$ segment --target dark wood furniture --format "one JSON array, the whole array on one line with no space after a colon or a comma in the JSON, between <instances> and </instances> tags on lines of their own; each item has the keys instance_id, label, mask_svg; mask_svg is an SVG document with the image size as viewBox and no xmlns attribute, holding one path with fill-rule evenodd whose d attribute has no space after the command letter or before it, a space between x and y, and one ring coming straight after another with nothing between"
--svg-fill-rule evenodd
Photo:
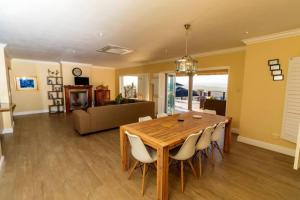
<instances>
[{"instance_id":1,"label":"dark wood furniture","mask_svg":"<svg viewBox=\"0 0 300 200\"><path fill-rule=\"evenodd\" d=\"M168 200L168 181L169 159L169 150L173 149L182 144L189 135L203 130L207 127L219 123L228 119L225 130L224 145L224 152L227 153L230 151L231 135L231 124L232 118L216 115L194 112L188 112L180 115L178 114L172 116L155 119L139 123L128 124L120 127L120 141L121 165L123 170L128 170L129 150L129 143L125 131L138 136L142 139L145 144L157 150L157 199L162 200ZM202 119L196 119L192 117L194 114L201 115ZM185 121L179 122L178 120L179 117Z\"/></svg>"},{"instance_id":2,"label":"dark wood furniture","mask_svg":"<svg viewBox=\"0 0 300 200\"><path fill-rule=\"evenodd\" d=\"M204 103L204 109L215 110L216 110L217 115L220 115L225 116L226 110L226 101L224 100L208 99L206 99Z\"/></svg>"},{"instance_id":3,"label":"dark wood furniture","mask_svg":"<svg viewBox=\"0 0 300 200\"><path fill-rule=\"evenodd\" d=\"M71 104L71 94L72 92L77 93L75 92L82 93L86 93L87 98L87 102L86 106L78 108L75 109L87 109L87 108L92 106L92 86L90 85L85 86L83 85L66 85L64 86L65 94L65 102L66 112L69 113L73 111L74 109Z\"/></svg>"},{"instance_id":4,"label":"dark wood furniture","mask_svg":"<svg viewBox=\"0 0 300 200\"><path fill-rule=\"evenodd\" d=\"M94 92L95 107L96 106L105 105L106 102L110 101L110 90L106 89L96 89Z\"/></svg>"},{"instance_id":5,"label":"dark wood furniture","mask_svg":"<svg viewBox=\"0 0 300 200\"><path fill-rule=\"evenodd\" d=\"M48 106L49 110L50 115L51 114L64 112L64 107L63 88L63 78L58 76L48 76L47 79L47 85L51 86L51 90L49 91L48 92L48 99L51 100L52 100L52 104Z\"/></svg>"}]
</instances>

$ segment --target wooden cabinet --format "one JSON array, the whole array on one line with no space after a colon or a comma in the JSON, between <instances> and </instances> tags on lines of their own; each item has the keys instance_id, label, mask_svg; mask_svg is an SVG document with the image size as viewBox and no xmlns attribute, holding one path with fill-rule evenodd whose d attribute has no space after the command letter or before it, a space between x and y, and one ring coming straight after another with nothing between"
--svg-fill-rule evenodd
<instances>
[{"instance_id":1,"label":"wooden cabinet","mask_svg":"<svg viewBox=\"0 0 300 200\"><path fill-rule=\"evenodd\" d=\"M110 90L104 89L98 89L94 91L95 105L96 106L104 105L106 103L104 102L110 101Z\"/></svg>"}]
</instances>

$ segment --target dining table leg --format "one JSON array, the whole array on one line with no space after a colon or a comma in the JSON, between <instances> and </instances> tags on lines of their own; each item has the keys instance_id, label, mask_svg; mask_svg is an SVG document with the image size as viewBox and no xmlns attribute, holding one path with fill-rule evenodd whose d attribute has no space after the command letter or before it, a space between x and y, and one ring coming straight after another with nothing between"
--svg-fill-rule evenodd
<instances>
[{"instance_id":1,"label":"dining table leg","mask_svg":"<svg viewBox=\"0 0 300 200\"><path fill-rule=\"evenodd\" d=\"M232 136L231 129L232 118L229 118L228 121L225 126L225 130L224 143L223 151L226 153L229 153L230 152L230 148Z\"/></svg>"},{"instance_id":2,"label":"dining table leg","mask_svg":"<svg viewBox=\"0 0 300 200\"><path fill-rule=\"evenodd\" d=\"M168 181L169 163L169 148L167 147L159 147L157 150L157 199L160 200L168 200Z\"/></svg>"},{"instance_id":3,"label":"dining table leg","mask_svg":"<svg viewBox=\"0 0 300 200\"><path fill-rule=\"evenodd\" d=\"M125 133L125 129L121 127L120 128L120 150L121 160L121 164L122 170L126 171L126 169L127 171L129 167L128 156L128 139L126 134Z\"/></svg>"}]
</instances>

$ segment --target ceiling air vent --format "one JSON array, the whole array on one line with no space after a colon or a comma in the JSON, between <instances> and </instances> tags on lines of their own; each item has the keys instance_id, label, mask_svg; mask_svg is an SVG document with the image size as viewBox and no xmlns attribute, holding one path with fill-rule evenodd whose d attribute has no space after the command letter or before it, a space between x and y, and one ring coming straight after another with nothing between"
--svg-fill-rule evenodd
<instances>
[{"instance_id":1,"label":"ceiling air vent","mask_svg":"<svg viewBox=\"0 0 300 200\"><path fill-rule=\"evenodd\" d=\"M133 52L133 50L126 48L115 45L108 45L100 49L95 50L98 52L107 53L108 53L120 55L123 55Z\"/></svg>"}]
</instances>

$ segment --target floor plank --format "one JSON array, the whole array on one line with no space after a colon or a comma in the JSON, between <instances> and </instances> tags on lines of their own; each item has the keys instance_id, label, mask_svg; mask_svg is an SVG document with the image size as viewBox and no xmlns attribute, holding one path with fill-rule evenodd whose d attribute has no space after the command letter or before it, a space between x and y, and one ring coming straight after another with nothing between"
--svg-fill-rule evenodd
<instances>
[{"instance_id":1,"label":"floor plank","mask_svg":"<svg viewBox=\"0 0 300 200\"><path fill-rule=\"evenodd\" d=\"M5 161L0 171L0 200L77 200L86 199L90 200L105 199L156 199L156 180L155 171L151 170L147 175L145 186L145 196L141 196L141 171L135 171L131 179L127 179L128 174L123 172L120 167L119 138L118 129L82 136L73 131L71 123L71 116L62 114L58 115L39 114L35 115L15 117L15 134L4 136L4 147ZM231 154L225 154L225 160L217 156L215 168L204 161L203 176L199 179L195 178L188 167L185 168L186 180L185 192L181 194L179 170L175 167L170 168L169 187L171 200L196 199L299 199L300 193L300 173L292 169L293 161L291 157L283 155L240 143L233 142Z\"/></svg>"}]
</instances>

